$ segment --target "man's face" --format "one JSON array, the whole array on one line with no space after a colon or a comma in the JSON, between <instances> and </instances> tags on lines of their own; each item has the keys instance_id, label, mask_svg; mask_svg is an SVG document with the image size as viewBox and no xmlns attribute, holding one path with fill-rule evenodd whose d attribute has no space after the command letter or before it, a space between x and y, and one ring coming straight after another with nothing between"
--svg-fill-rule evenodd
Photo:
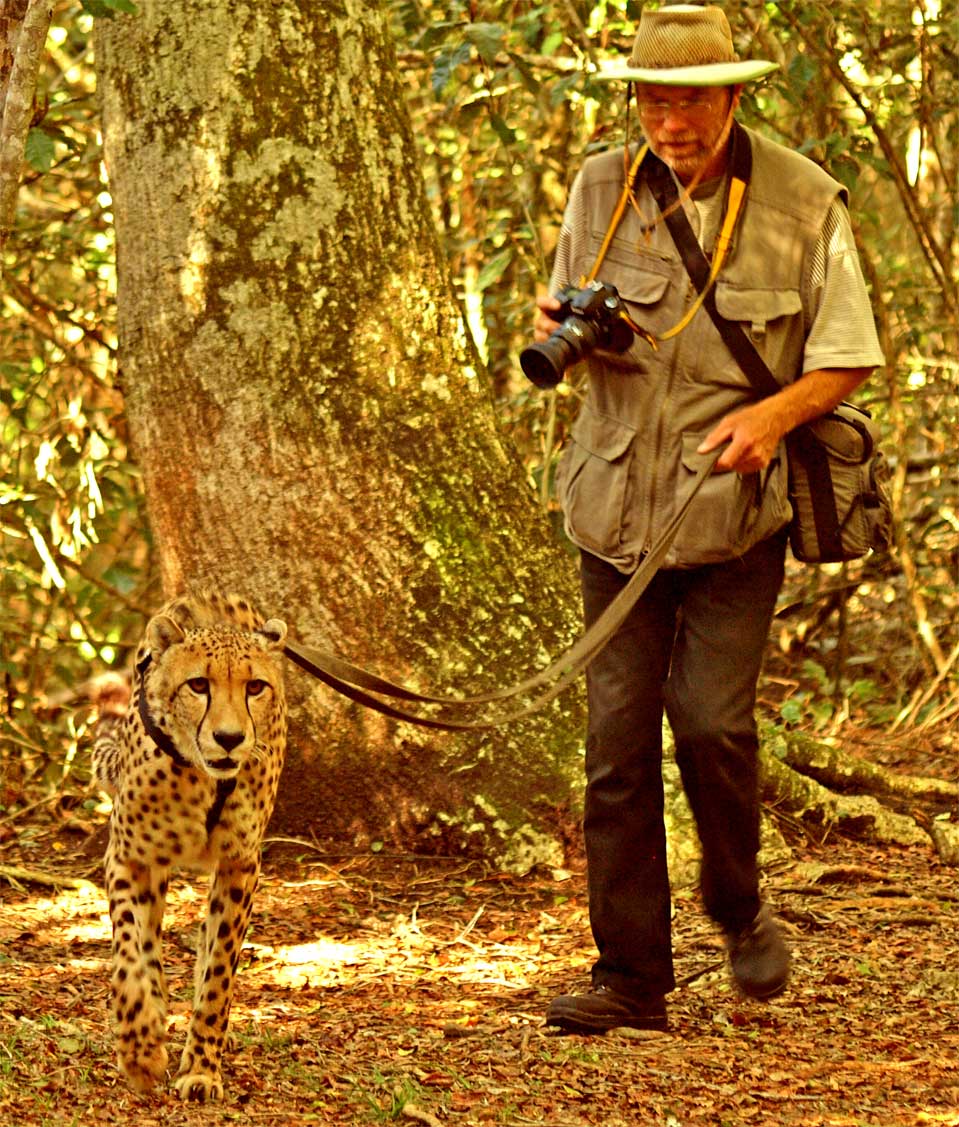
<instances>
[{"instance_id":1,"label":"man's face","mask_svg":"<svg viewBox=\"0 0 959 1127\"><path fill-rule=\"evenodd\" d=\"M638 85L637 100L643 130L653 152L671 168L682 182L687 183L701 170L705 179L721 174L725 166L725 151L731 125L730 110L738 105L740 92L739 87L674 87Z\"/></svg>"}]
</instances>

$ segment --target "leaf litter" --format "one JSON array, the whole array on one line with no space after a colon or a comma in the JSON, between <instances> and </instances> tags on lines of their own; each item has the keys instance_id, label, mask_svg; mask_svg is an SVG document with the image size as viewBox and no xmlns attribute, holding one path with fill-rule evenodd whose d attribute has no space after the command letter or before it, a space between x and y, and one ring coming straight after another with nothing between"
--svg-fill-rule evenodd
<instances>
[{"instance_id":1,"label":"leaf litter","mask_svg":"<svg viewBox=\"0 0 959 1127\"><path fill-rule=\"evenodd\" d=\"M134 1116L138 1127L247 1123L275 1127L317 1124L508 1124L517 1127L723 1127L754 1123L769 1127L959 1127L959 901L954 874L926 850L881 850L842 840L805 850L796 864L769 878L767 890L794 947L794 977L787 993L768 1005L743 1000L727 981L721 942L692 892L674 898L674 940L679 988L671 997L669 1034L620 1030L598 1038L564 1036L546 1028L542 1017L553 994L587 987L592 958L583 869L510 875L461 859L387 855L338 856L279 842L269 846L240 970L231 1020L233 1048L225 1063L226 1099L213 1107L181 1104L169 1088L144 1097L129 1092L116 1074L107 1023L110 938L105 898L86 857L55 849L37 851L36 828L28 858L11 838L2 847L0 876L0 1126L95 1126ZM196 923L204 907L205 883L178 878L171 886L165 940L173 1062L186 1035ZM31 866L55 885L31 880Z\"/></svg>"}]
</instances>

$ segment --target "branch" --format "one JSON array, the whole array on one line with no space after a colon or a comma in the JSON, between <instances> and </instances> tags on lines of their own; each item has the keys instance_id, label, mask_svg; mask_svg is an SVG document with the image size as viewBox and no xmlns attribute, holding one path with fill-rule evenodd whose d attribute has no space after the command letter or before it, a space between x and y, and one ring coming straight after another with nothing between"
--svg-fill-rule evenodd
<instances>
[{"instance_id":1,"label":"branch","mask_svg":"<svg viewBox=\"0 0 959 1127\"><path fill-rule=\"evenodd\" d=\"M17 43L19 39L21 26L30 0L0 0L0 119L2 119L2 108L4 103L7 84L15 56Z\"/></svg>"},{"instance_id":2,"label":"branch","mask_svg":"<svg viewBox=\"0 0 959 1127\"><path fill-rule=\"evenodd\" d=\"M886 131L859 91L848 78L834 55L824 50L809 34L787 5L780 5L780 11L795 32L844 89L861 113L876 139L889 165L894 181L907 215L936 283L941 290L944 299L955 315L959 317L959 285L952 276L946 252L937 239L915 199L905 170Z\"/></svg>"},{"instance_id":3,"label":"branch","mask_svg":"<svg viewBox=\"0 0 959 1127\"><path fill-rule=\"evenodd\" d=\"M52 0L30 0L21 28L4 98L0 123L0 253L4 249L14 222L26 141L31 121L38 73L52 14Z\"/></svg>"},{"instance_id":4,"label":"branch","mask_svg":"<svg viewBox=\"0 0 959 1127\"><path fill-rule=\"evenodd\" d=\"M49 873L39 870L6 865L0 865L0 878L4 878L15 884L21 882L35 884L57 888L67 888L80 891L99 892L98 886L88 880Z\"/></svg>"},{"instance_id":5,"label":"branch","mask_svg":"<svg viewBox=\"0 0 959 1127\"><path fill-rule=\"evenodd\" d=\"M117 352L117 346L109 341L100 329L73 318L61 307L55 304L42 294L35 292L17 278L9 276L6 283L9 295L16 301L27 315L38 307L51 315L54 324L58 326L63 322L80 331L88 338L115 356ZM53 328L38 330L65 352L70 350L70 345L60 339Z\"/></svg>"}]
</instances>

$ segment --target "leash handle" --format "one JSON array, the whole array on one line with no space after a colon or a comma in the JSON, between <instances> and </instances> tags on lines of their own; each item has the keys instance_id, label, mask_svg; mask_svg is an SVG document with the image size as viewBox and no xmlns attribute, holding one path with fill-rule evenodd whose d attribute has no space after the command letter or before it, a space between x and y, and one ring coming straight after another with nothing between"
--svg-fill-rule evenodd
<instances>
[{"instance_id":1,"label":"leash handle","mask_svg":"<svg viewBox=\"0 0 959 1127\"><path fill-rule=\"evenodd\" d=\"M328 652L288 640L283 651L297 666L355 702L397 720L429 728L449 730L486 730L530 716L555 698L578 677L623 623L663 563L693 500L712 472L726 444L705 455L682 503L628 582L595 622L564 654L545 669L516 685L487 694L465 697L451 697L422 694L373 674ZM379 696L453 710L470 709L528 694L555 679L555 683L525 706L496 713L482 720L471 720L443 716L429 717L386 703Z\"/></svg>"}]
</instances>

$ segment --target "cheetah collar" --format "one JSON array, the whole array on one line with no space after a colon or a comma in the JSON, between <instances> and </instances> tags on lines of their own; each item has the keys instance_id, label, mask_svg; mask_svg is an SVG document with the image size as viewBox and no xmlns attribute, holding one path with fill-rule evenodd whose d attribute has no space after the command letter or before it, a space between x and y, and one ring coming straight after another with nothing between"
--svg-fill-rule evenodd
<instances>
[{"instance_id":1,"label":"cheetah collar","mask_svg":"<svg viewBox=\"0 0 959 1127\"><path fill-rule=\"evenodd\" d=\"M179 752L168 733L164 732L156 723L151 716L147 702L145 687L145 673L152 660L152 655L148 653L136 667L140 678L138 710L146 734L162 752L169 756L177 767L188 769L193 767ZM237 778L218 779L216 785L216 793L214 801L206 817L206 830L209 835L218 823L226 801L236 788Z\"/></svg>"},{"instance_id":2,"label":"cheetah collar","mask_svg":"<svg viewBox=\"0 0 959 1127\"><path fill-rule=\"evenodd\" d=\"M190 765L177 749L171 737L158 726L150 713L145 688L145 673L152 660L152 654L148 653L137 666L137 671L140 677L140 687L138 703L138 711L147 736L152 739L156 746L173 760L176 765L187 769Z\"/></svg>"}]
</instances>

